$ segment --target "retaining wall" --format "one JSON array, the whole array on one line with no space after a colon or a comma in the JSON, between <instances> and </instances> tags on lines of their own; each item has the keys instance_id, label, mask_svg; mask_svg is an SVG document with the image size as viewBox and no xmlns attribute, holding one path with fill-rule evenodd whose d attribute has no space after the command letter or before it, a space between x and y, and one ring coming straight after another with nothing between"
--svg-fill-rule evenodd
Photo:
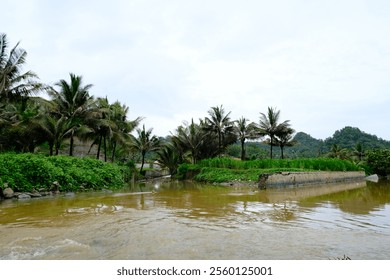
<instances>
[{"instance_id":1,"label":"retaining wall","mask_svg":"<svg viewBox=\"0 0 390 280\"><path fill-rule=\"evenodd\" d=\"M258 187L262 189L267 188L279 187L294 186L306 185L313 184L322 184L340 182L346 182L364 180L365 176L364 171L358 171L338 172L334 171L330 172L321 171L319 172L283 172L268 174L263 174L259 176Z\"/></svg>"}]
</instances>

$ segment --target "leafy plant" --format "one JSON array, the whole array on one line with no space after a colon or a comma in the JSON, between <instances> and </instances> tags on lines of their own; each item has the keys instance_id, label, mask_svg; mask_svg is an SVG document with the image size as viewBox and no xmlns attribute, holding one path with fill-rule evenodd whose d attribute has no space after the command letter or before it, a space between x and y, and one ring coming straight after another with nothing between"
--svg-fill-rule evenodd
<instances>
[{"instance_id":1,"label":"leafy plant","mask_svg":"<svg viewBox=\"0 0 390 280\"><path fill-rule=\"evenodd\" d=\"M44 188L49 189L55 180L61 185L60 190L67 191L75 191L81 188L86 189L121 188L124 184L124 168L115 164L105 163L101 161L93 159L64 156L47 157L40 155L26 153L24 154L7 153L5 154L0 154L0 182L2 187L5 182L16 191L31 191L38 188Z\"/></svg>"}]
</instances>

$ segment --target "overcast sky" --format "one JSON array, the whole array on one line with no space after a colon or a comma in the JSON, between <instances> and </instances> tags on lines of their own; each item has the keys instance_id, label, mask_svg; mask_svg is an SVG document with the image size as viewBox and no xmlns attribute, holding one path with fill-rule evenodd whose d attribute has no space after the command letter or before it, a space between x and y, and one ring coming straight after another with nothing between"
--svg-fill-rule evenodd
<instances>
[{"instance_id":1,"label":"overcast sky","mask_svg":"<svg viewBox=\"0 0 390 280\"><path fill-rule=\"evenodd\" d=\"M85 83L94 85L90 93L96 97L107 97L112 102L119 100L130 108L129 119L145 116L144 125L160 136L168 135L184 122L206 117L209 107L223 105L235 120L243 116L258 123L260 112L266 112L268 107L276 107L281 113L281 121L289 120L296 131L303 131L316 138L325 139L344 126L352 126L390 141L390 1L330 0L319 1L297 0L274 1L250 0L143 0L103 1L3 0L1 5L0 32L6 33L12 47L18 42L28 53L25 70L34 70L44 83L53 84L61 79L69 80L69 73L83 76Z\"/></svg>"}]
</instances>

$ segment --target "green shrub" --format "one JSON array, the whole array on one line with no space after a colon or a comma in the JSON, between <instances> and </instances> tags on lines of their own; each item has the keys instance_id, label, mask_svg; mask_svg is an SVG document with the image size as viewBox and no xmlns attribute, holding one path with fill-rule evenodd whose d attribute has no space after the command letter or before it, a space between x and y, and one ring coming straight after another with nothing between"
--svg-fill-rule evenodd
<instances>
[{"instance_id":1,"label":"green shrub","mask_svg":"<svg viewBox=\"0 0 390 280\"><path fill-rule=\"evenodd\" d=\"M55 180L60 184L62 191L79 190L81 186L85 189L118 188L123 187L124 183L124 168L118 166L114 164L108 163L93 159L64 156L58 156L46 157L42 155L30 154L22 154L9 153L5 154L0 154L0 180L1 188L5 182L16 191L30 191L33 189L44 188L49 189Z\"/></svg>"},{"instance_id":2,"label":"green shrub","mask_svg":"<svg viewBox=\"0 0 390 280\"><path fill-rule=\"evenodd\" d=\"M390 150L388 149L383 149L381 150L373 150L367 153L366 157L366 161L369 168L372 172L377 174L381 176L386 176L390 174Z\"/></svg>"}]
</instances>

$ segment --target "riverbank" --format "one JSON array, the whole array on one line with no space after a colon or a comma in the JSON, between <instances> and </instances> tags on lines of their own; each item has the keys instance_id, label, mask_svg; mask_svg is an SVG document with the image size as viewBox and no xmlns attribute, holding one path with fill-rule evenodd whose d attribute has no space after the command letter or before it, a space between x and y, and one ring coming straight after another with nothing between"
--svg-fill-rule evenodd
<instances>
[{"instance_id":1,"label":"riverbank","mask_svg":"<svg viewBox=\"0 0 390 280\"><path fill-rule=\"evenodd\" d=\"M295 186L309 184L331 183L355 180L363 180L365 176L365 172L363 169L351 162L338 159L323 158L311 159L285 160L271 160L239 161L222 157L199 162L198 164L183 164L178 168L178 179L191 179L197 181L217 184L234 186L247 185L247 186L263 188L281 186Z\"/></svg>"}]
</instances>

